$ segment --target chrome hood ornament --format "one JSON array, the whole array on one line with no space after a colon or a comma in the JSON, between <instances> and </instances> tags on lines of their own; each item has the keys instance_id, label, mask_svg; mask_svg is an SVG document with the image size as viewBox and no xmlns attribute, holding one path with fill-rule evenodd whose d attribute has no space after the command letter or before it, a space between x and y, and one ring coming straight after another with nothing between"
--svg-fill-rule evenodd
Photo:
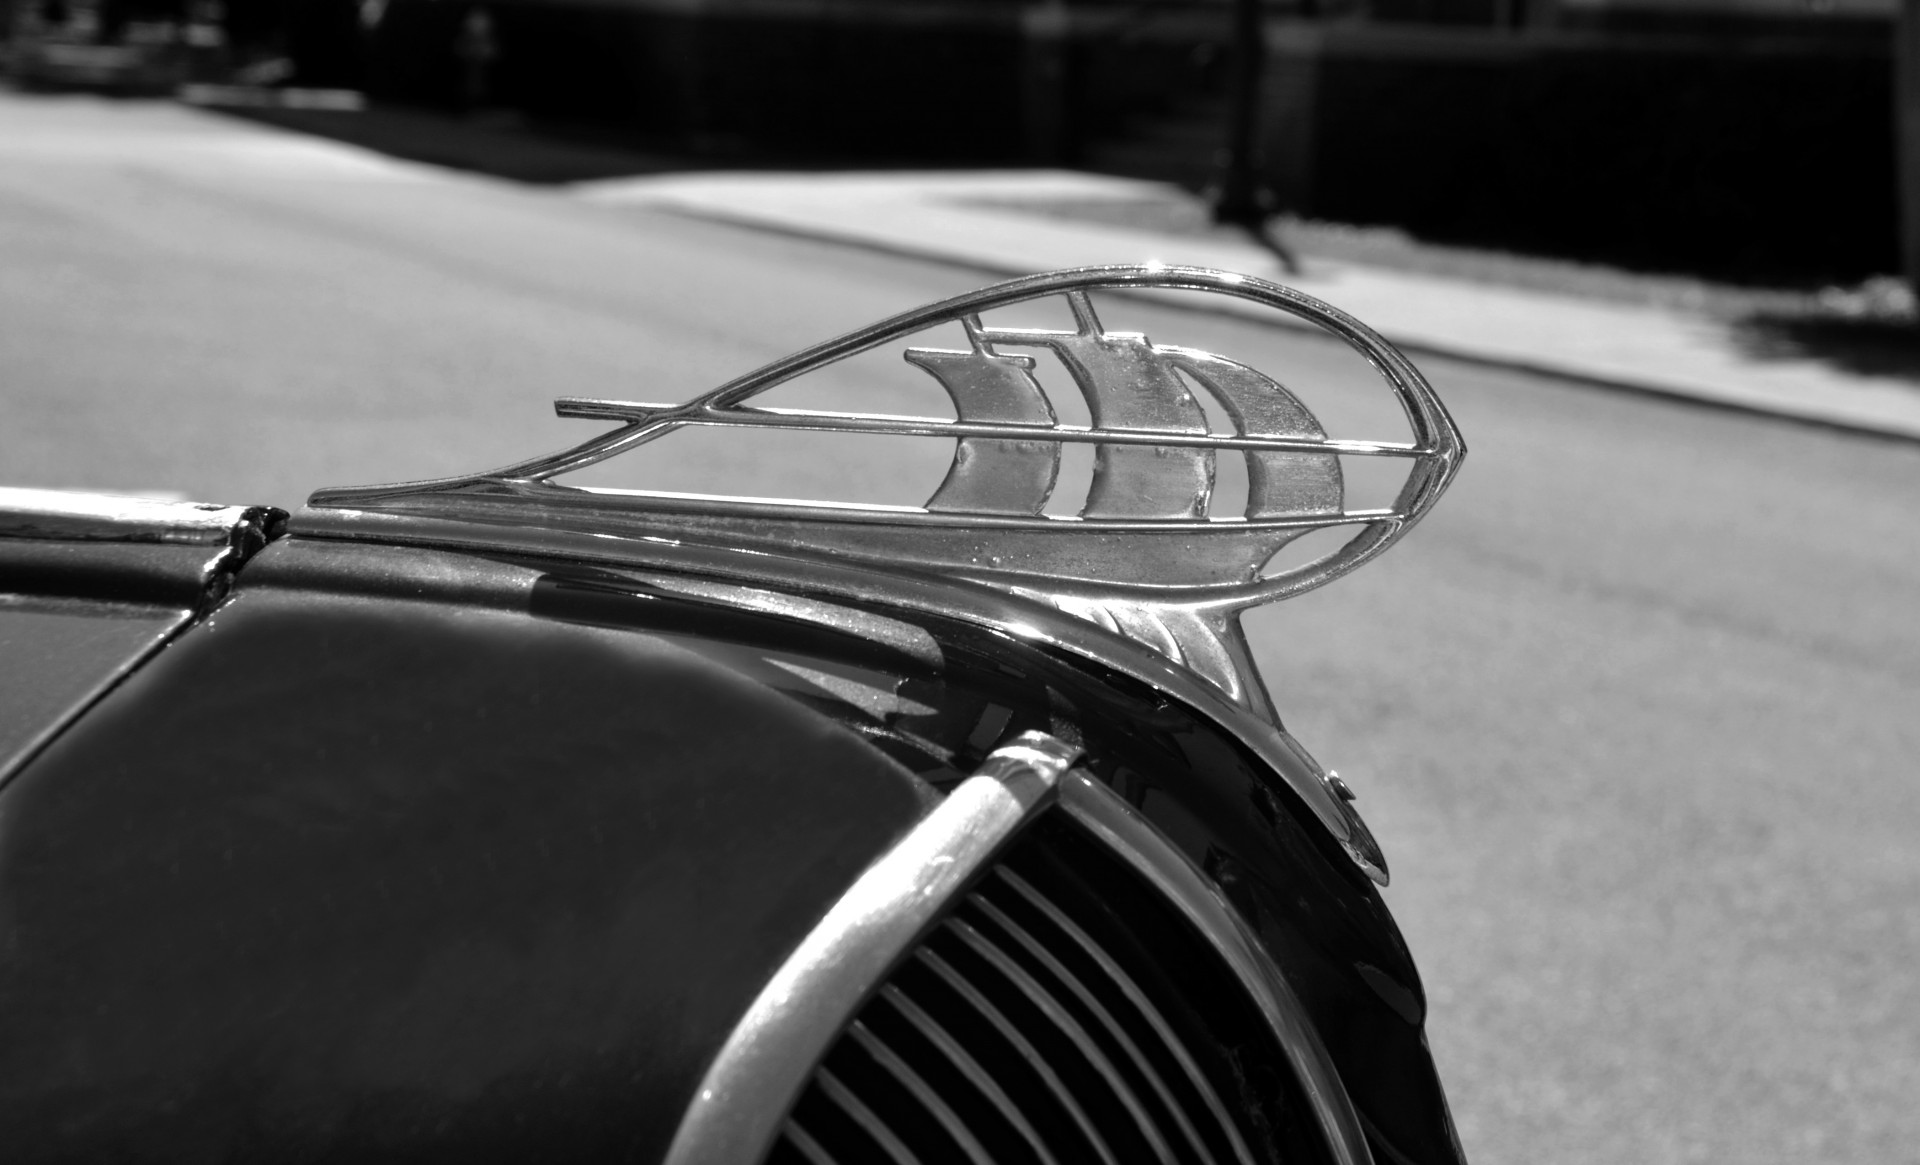
<instances>
[{"instance_id":1,"label":"chrome hood ornament","mask_svg":"<svg viewBox=\"0 0 1920 1165\"><path fill-rule=\"evenodd\" d=\"M324 489L313 495L312 506L563 527L863 562L976 582L1035 599L1137 641L1203 677L1240 706L1274 719L1238 621L1241 610L1318 587L1376 556L1414 524L1442 493L1466 453L1457 429L1419 371L1378 334L1334 307L1267 281L1205 269L1151 265L1084 268L1018 279L921 308L794 354L682 404L561 398L559 415L617 422L619 427L563 452L469 477L377 487ZM553 481L688 426L746 427L954 439L953 459L944 481L922 506L881 506L570 487ZM1095 311L1092 292L1166 290L1235 297L1314 324L1360 351L1400 404L1414 439L1407 443L1331 439L1301 400L1272 377L1221 355L1105 329ZM748 403L773 388L862 352L953 323L963 330L966 348L907 347L903 359L935 379L953 401L954 418L777 409ZM1392 458L1407 463L1406 477L1390 507L1348 509L1343 457ZM1076 514L1047 513L1059 485L1063 448L1072 442L1094 445L1092 482ZM982 314L1049 297L1064 298L1075 325L1070 331L988 325ZM1350 539L1319 559L1268 574L1262 572L1281 549L1307 532L1352 527ZM1035 371L1043 359L1059 364L1083 400L1092 424L1064 425ZM1239 513L1212 512L1220 456L1244 457L1248 497ZM1216 431L1192 385L1204 392L1227 418L1231 431Z\"/></svg>"}]
</instances>

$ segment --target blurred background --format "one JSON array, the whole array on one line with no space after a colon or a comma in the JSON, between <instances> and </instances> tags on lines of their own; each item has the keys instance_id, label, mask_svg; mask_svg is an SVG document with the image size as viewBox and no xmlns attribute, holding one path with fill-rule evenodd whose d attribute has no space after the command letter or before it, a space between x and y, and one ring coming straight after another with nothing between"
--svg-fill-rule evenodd
<instances>
[{"instance_id":1,"label":"blurred background","mask_svg":"<svg viewBox=\"0 0 1920 1165\"><path fill-rule=\"evenodd\" d=\"M1255 614L1249 631L1289 728L1354 786L1395 872L1389 898L1428 980L1430 1037L1470 1159L1485 1163L1920 1161L1920 323L1911 286L1920 269L1920 25L1891 0L181 0L0 0L0 482L297 506L313 488L478 471L580 438L546 403L559 394L677 401L810 342L1002 276L1073 264L1159 260L1231 267L1292 283L1372 321L1417 358L1458 418L1473 452L1449 497L1399 548L1346 581ZM1212 349L1278 374L1348 438L1378 417L1340 402L1371 374L1336 342L1253 318L1125 301L1113 317L1159 341ZM642 482L795 493L917 504L930 472L851 442L830 456L663 441ZM839 405L906 411L907 370L855 370Z\"/></svg>"},{"instance_id":2,"label":"blurred background","mask_svg":"<svg viewBox=\"0 0 1920 1165\"><path fill-rule=\"evenodd\" d=\"M708 0L8 0L0 15L20 81L160 90L199 81L202 101L270 100L209 85L276 86L323 105L356 93L376 102L511 115L716 163L1062 165L1170 181L1196 191L1219 180L1241 99L1255 105L1249 158L1269 207L1312 220L1397 226L1421 238L1750 281L1848 283L1900 270L1893 133L1896 0ZM1250 41L1265 59L1250 91L1238 69Z\"/></svg>"}]
</instances>

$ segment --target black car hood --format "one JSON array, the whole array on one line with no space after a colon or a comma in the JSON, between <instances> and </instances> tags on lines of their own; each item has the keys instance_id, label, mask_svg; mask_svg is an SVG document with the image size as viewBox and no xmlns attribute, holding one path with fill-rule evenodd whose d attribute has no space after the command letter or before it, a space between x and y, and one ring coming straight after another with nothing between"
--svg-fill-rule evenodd
<instances>
[{"instance_id":1,"label":"black car hood","mask_svg":"<svg viewBox=\"0 0 1920 1165\"><path fill-rule=\"evenodd\" d=\"M711 1055L780 961L865 865L917 819L933 795L923 783L831 722L704 659L647 637L389 598L246 588L141 671L0 792L0 1117L11 1160L658 1159Z\"/></svg>"}]
</instances>

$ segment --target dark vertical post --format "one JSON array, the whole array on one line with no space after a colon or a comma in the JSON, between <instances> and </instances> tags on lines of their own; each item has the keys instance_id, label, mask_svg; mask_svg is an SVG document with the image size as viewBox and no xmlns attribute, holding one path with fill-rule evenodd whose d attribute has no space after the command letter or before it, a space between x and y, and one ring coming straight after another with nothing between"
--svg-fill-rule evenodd
<instances>
[{"instance_id":1,"label":"dark vertical post","mask_svg":"<svg viewBox=\"0 0 1920 1165\"><path fill-rule=\"evenodd\" d=\"M1234 0L1232 15L1232 69L1225 172L1213 198L1212 217L1216 223L1238 227L1274 255L1288 274L1299 274L1300 266L1296 257L1271 224L1276 200L1260 172L1258 153L1267 50L1263 0ZM1311 15L1316 9L1313 0L1303 0L1302 11Z\"/></svg>"},{"instance_id":2,"label":"dark vertical post","mask_svg":"<svg viewBox=\"0 0 1920 1165\"><path fill-rule=\"evenodd\" d=\"M1920 292L1920 0L1902 0L1896 31L1894 93L1898 210L1902 271L1910 287Z\"/></svg>"},{"instance_id":3,"label":"dark vertical post","mask_svg":"<svg viewBox=\"0 0 1920 1165\"><path fill-rule=\"evenodd\" d=\"M1254 228L1263 225L1271 208L1264 204L1256 161L1258 111L1265 54L1262 0L1233 0L1231 37L1232 47L1225 172L1212 210L1216 221Z\"/></svg>"},{"instance_id":4,"label":"dark vertical post","mask_svg":"<svg viewBox=\"0 0 1920 1165\"><path fill-rule=\"evenodd\" d=\"M1026 157L1033 162L1056 164L1071 162L1074 153L1070 115L1066 57L1069 50L1070 17L1065 0L1042 0L1021 10L1020 30L1024 91L1022 98Z\"/></svg>"}]
</instances>

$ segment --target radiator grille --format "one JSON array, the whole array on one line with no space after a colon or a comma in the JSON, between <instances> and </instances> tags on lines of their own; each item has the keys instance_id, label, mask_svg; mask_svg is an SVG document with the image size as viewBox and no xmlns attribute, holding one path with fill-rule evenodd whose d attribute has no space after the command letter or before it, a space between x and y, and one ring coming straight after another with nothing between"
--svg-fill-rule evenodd
<instances>
[{"instance_id":1,"label":"radiator grille","mask_svg":"<svg viewBox=\"0 0 1920 1165\"><path fill-rule=\"evenodd\" d=\"M951 911L867 1003L816 1070L768 1160L775 1165L1055 1165L1161 1163L1224 1165L1310 1160L1270 1037L1229 974L1144 883L1069 822L1051 816L1036 823Z\"/></svg>"}]
</instances>

